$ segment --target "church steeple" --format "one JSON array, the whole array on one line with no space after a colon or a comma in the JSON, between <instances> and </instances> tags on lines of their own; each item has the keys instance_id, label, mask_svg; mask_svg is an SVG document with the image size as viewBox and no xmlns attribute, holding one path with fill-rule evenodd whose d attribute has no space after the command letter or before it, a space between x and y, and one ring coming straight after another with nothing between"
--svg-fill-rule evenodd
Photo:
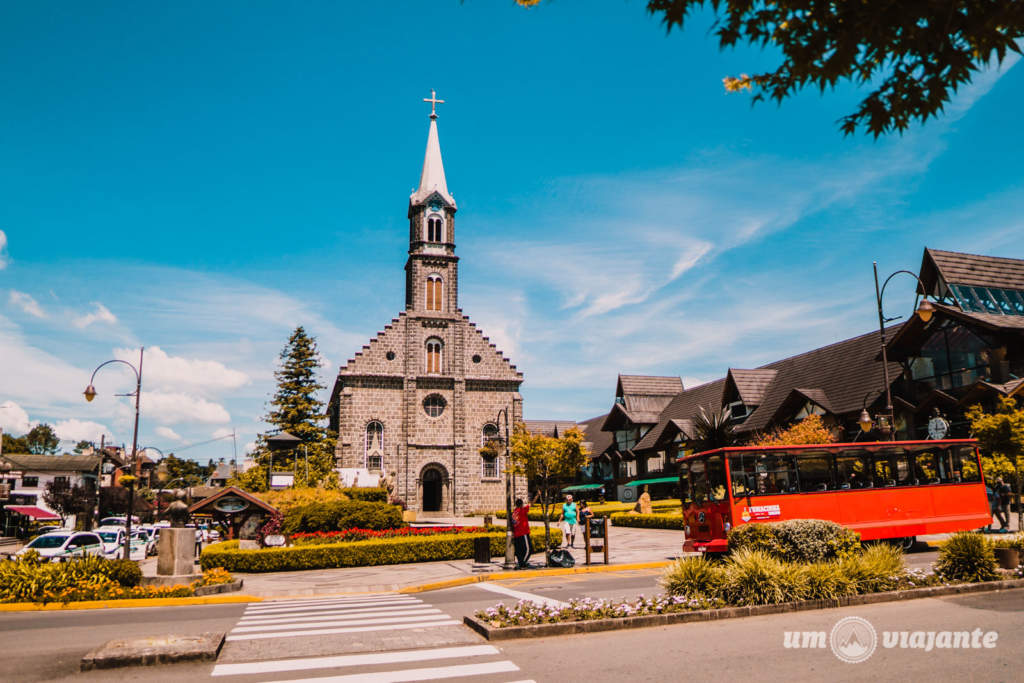
<instances>
[{"instance_id":1,"label":"church steeple","mask_svg":"<svg viewBox=\"0 0 1024 683\"><path fill-rule=\"evenodd\" d=\"M423 100L432 104L426 149L419 186L410 196L408 214L410 225L409 258L406 265L406 310L422 311L428 314L454 314L457 310L457 263L459 258L455 256L454 217L458 207L448 190L438 135L436 105L445 102L436 98L436 91L432 90L431 97Z\"/></svg>"}]
</instances>

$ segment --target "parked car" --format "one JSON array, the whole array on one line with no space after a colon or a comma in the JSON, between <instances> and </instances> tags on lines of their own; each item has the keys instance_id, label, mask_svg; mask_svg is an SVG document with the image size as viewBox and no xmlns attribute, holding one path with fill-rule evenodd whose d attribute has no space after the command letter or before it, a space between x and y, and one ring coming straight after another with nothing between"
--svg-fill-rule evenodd
<instances>
[{"instance_id":1,"label":"parked car","mask_svg":"<svg viewBox=\"0 0 1024 683\"><path fill-rule=\"evenodd\" d=\"M145 525L138 527L139 532L144 532L147 536L147 555L155 555L157 551L157 545L159 534L159 528L152 525Z\"/></svg>"},{"instance_id":2,"label":"parked car","mask_svg":"<svg viewBox=\"0 0 1024 683\"><path fill-rule=\"evenodd\" d=\"M35 533L38 535L40 535L57 531L70 531L69 529L65 529L59 525L46 525L38 527Z\"/></svg>"},{"instance_id":3,"label":"parked car","mask_svg":"<svg viewBox=\"0 0 1024 683\"><path fill-rule=\"evenodd\" d=\"M50 561L59 562L75 557L83 557L89 555L104 556L105 548L101 537L93 532L57 531L38 536L16 553L15 556L23 556L31 550L38 552L40 556Z\"/></svg>"},{"instance_id":4,"label":"parked car","mask_svg":"<svg viewBox=\"0 0 1024 683\"><path fill-rule=\"evenodd\" d=\"M103 541L106 557L113 559L122 557L125 535L126 531L124 527L114 526L98 527L94 532L99 535ZM142 560L146 558L148 536L143 533L133 531L130 550L130 560Z\"/></svg>"}]
</instances>

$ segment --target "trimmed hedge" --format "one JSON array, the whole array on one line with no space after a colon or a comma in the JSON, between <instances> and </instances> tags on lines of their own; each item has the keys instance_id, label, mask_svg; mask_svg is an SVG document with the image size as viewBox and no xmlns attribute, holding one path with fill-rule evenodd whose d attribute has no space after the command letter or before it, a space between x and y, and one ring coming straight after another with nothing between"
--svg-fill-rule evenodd
<instances>
[{"instance_id":1,"label":"trimmed hedge","mask_svg":"<svg viewBox=\"0 0 1024 683\"><path fill-rule=\"evenodd\" d=\"M404 525L401 508L386 503L363 501L334 501L326 503L312 503L296 507L286 513L282 526L282 533L289 534L300 532L328 532L355 528L377 530L398 528Z\"/></svg>"},{"instance_id":2,"label":"trimmed hedge","mask_svg":"<svg viewBox=\"0 0 1024 683\"><path fill-rule=\"evenodd\" d=\"M232 572L270 572L365 566L465 559L474 557L473 540L479 537L489 537L492 556L503 556L505 551L505 535L494 533L467 534L396 538L345 543L240 550L237 541L228 541L209 545L201 552L200 565L205 570L219 566ZM531 544L535 552L544 552L544 529L532 529ZM561 543L561 532L552 528L552 543Z\"/></svg>"},{"instance_id":3,"label":"trimmed hedge","mask_svg":"<svg viewBox=\"0 0 1024 683\"><path fill-rule=\"evenodd\" d=\"M366 488L351 487L339 489L340 491L348 496L351 500L360 501L384 503L388 503L388 497L387 490L381 487L373 488Z\"/></svg>"},{"instance_id":4,"label":"trimmed hedge","mask_svg":"<svg viewBox=\"0 0 1024 683\"><path fill-rule=\"evenodd\" d=\"M629 512L635 509L637 503L611 501L604 503L591 503L590 510L597 516L613 515L617 513ZM677 511L681 510L681 502L677 499L662 500L652 501L652 511L656 512ZM532 505L528 517L530 521L544 521L540 505ZM561 500L552 506L551 520L557 520L561 511ZM506 515L504 510L487 513L499 519L504 519Z\"/></svg>"},{"instance_id":5,"label":"trimmed hedge","mask_svg":"<svg viewBox=\"0 0 1024 683\"><path fill-rule=\"evenodd\" d=\"M763 552L786 562L815 562L845 558L860 550L860 534L834 522L814 519L797 519L771 523L750 523L737 526L728 532L728 543L730 551L751 550Z\"/></svg>"},{"instance_id":6,"label":"trimmed hedge","mask_svg":"<svg viewBox=\"0 0 1024 683\"><path fill-rule=\"evenodd\" d=\"M658 514L640 514L618 513L610 516L613 526L626 527L683 530L685 525L685 520L682 515Z\"/></svg>"}]
</instances>

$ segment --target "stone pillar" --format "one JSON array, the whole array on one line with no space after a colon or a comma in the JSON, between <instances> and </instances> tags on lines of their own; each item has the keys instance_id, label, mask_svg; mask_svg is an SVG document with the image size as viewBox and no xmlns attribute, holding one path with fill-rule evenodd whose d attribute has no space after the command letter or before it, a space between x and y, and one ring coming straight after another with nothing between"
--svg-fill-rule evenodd
<instances>
[{"instance_id":1,"label":"stone pillar","mask_svg":"<svg viewBox=\"0 0 1024 683\"><path fill-rule=\"evenodd\" d=\"M158 543L158 551L157 576L194 576L195 570L196 528L174 528L161 528Z\"/></svg>"}]
</instances>

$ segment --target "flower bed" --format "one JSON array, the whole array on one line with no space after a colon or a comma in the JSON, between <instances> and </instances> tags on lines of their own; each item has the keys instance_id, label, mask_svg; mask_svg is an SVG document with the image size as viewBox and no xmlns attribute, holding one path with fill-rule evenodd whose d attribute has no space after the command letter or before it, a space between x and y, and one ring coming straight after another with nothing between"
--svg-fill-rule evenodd
<instances>
[{"instance_id":1,"label":"flower bed","mask_svg":"<svg viewBox=\"0 0 1024 683\"><path fill-rule=\"evenodd\" d=\"M136 563L124 560L108 560L96 556L59 563L39 563L29 560L0 563L0 603L35 602L39 603L176 597L192 597L198 587L230 582L234 579L227 571L219 570L204 573L203 578L188 585L164 586L140 586L141 572Z\"/></svg>"},{"instance_id":2,"label":"flower bed","mask_svg":"<svg viewBox=\"0 0 1024 683\"><path fill-rule=\"evenodd\" d=\"M416 537L433 536L441 534L486 533L488 529L482 526L454 526L450 527L426 527L422 528L406 527L395 529L378 530L366 529L349 529L341 531L304 533L300 532L291 535L290 540L293 545L319 545L343 542L348 542L401 537Z\"/></svg>"},{"instance_id":3,"label":"flower bed","mask_svg":"<svg viewBox=\"0 0 1024 683\"><path fill-rule=\"evenodd\" d=\"M633 601L620 601L592 598L573 598L565 607L546 606L525 600L521 601L510 607L501 604L476 612L475 617L494 627L504 627L605 619L611 619L708 609L722 606L719 601L703 598L689 598L681 596L660 595L653 598L640 597Z\"/></svg>"},{"instance_id":4,"label":"flower bed","mask_svg":"<svg viewBox=\"0 0 1024 683\"><path fill-rule=\"evenodd\" d=\"M672 514L641 514L619 513L611 515L611 521L614 526L625 527L682 530L686 522L680 513Z\"/></svg>"},{"instance_id":5,"label":"flower bed","mask_svg":"<svg viewBox=\"0 0 1024 683\"><path fill-rule=\"evenodd\" d=\"M491 556L503 556L505 551L505 533L486 532L396 537L361 541L293 546L284 548L240 549L238 541L228 541L207 546L201 553L200 563L204 570L219 567L235 572L268 572L381 565L465 559L474 557L474 538L485 537L489 539ZM531 544L535 552L542 552L544 547L544 529L532 529ZM551 539L554 544L561 543L561 531L552 528Z\"/></svg>"}]
</instances>

